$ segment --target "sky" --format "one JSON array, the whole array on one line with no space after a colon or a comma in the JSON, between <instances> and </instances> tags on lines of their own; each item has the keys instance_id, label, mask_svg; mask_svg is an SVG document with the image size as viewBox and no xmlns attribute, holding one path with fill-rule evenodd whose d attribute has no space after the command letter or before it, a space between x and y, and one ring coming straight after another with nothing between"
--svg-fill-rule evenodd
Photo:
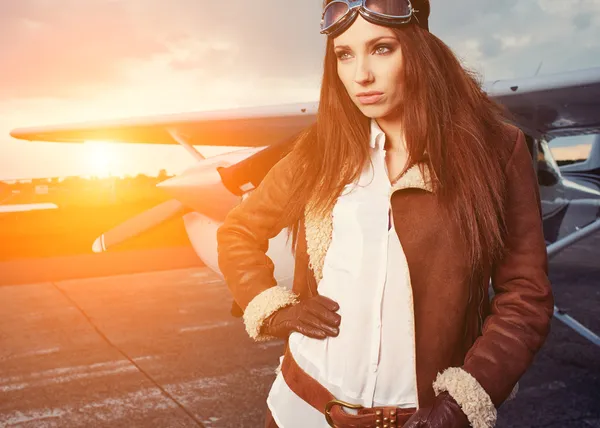
<instances>
[{"instance_id":1,"label":"sky","mask_svg":"<svg viewBox=\"0 0 600 428\"><path fill-rule=\"evenodd\" d=\"M181 146L32 143L12 139L8 133L14 128L111 119L312 101L318 100L325 40L319 32L321 0L286 1L268 0L214 2L195 0L0 0L0 180L75 175L156 174L162 167L174 174L193 164L194 160ZM541 64L540 75L600 66L600 0L471 0L457 1L431 0L430 30L449 45L467 67L478 72L484 81L532 76ZM201 152L209 156L225 150L205 148Z\"/></svg>"}]
</instances>

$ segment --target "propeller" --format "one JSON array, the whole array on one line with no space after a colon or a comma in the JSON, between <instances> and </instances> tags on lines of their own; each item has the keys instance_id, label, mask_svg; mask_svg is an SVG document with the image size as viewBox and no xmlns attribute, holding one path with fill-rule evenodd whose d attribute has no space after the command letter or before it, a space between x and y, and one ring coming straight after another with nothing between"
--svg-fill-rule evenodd
<instances>
[{"instance_id":1,"label":"propeller","mask_svg":"<svg viewBox=\"0 0 600 428\"><path fill-rule=\"evenodd\" d=\"M125 221L97 238L92 247L93 252L100 253L115 245L140 234L186 212L196 211L216 221L222 222L230 210L239 203L243 194L258 186L271 167L292 149L294 140L291 138L264 148L250 148L233 152L203 160L179 175L163 181L157 185L171 195L173 199L156 206Z\"/></svg>"},{"instance_id":2,"label":"propeller","mask_svg":"<svg viewBox=\"0 0 600 428\"><path fill-rule=\"evenodd\" d=\"M127 220L98 237L93 244L92 249L93 253L99 253L105 251L109 248L130 238L157 226L174 217L182 215L186 210L183 204L176 199L172 199L158 205Z\"/></svg>"}]
</instances>

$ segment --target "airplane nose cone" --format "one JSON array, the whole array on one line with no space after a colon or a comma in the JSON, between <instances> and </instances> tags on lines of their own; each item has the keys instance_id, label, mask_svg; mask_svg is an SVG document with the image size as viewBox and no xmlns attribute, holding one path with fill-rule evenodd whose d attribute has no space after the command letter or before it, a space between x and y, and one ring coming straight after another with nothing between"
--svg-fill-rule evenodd
<instances>
[{"instance_id":1,"label":"airplane nose cone","mask_svg":"<svg viewBox=\"0 0 600 428\"><path fill-rule=\"evenodd\" d=\"M193 187L201 184L197 182L197 174L193 174L189 169L180 175L172 177L161 182L156 186L162 188L169 193L176 191L181 188Z\"/></svg>"},{"instance_id":2,"label":"airplane nose cone","mask_svg":"<svg viewBox=\"0 0 600 428\"><path fill-rule=\"evenodd\" d=\"M223 221L228 212L241 201L240 197L232 194L229 190L226 189L217 170L218 165L211 164L204 162L185 171L181 174L166 180L157 185L188 208L199 213L201 213L219 221Z\"/></svg>"}]
</instances>

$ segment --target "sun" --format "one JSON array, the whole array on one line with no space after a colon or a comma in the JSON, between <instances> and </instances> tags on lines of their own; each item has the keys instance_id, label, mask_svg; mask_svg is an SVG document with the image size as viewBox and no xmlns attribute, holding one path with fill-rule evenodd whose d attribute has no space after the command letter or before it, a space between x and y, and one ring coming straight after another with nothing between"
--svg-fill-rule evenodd
<instances>
[{"instance_id":1,"label":"sun","mask_svg":"<svg viewBox=\"0 0 600 428\"><path fill-rule=\"evenodd\" d=\"M86 156L85 175L90 176L95 176L100 178L109 176L115 173L118 161L118 157L114 149L110 143L96 141L91 142L86 142L85 145Z\"/></svg>"}]
</instances>

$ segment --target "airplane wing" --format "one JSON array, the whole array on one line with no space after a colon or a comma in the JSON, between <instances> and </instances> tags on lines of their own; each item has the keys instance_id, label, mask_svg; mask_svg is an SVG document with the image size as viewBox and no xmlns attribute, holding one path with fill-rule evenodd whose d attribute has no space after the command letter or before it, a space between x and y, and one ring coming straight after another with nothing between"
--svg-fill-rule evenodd
<instances>
[{"instance_id":1,"label":"airplane wing","mask_svg":"<svg viewBox=\"0 0 600 428\"><path fill-rule=\"evenodd\" d=\"M55 204L51 203L35 203L31 204L24 204L0 205L0 213L5 213L26 212L30 211L45 210L56 209L59 207Z\"/></svg>"},{"instance_id":2,"label":"airplane wing","mask_svg":"<svg viewBox=\"0 0 600 428\"><path fill-rule=\"evenodd\" d=\"M314 122L319 102L312 102L210 111L179 114L141 117L131 119L15 129L10 133L15 138L32 141L64 142L107 141L135 143L254 147L263 147L285 140L298 133ZM533 137L545 136L548 140L554 137L594 133L600 133L600 67L583 70L524 78L486 82L483 87L488 94L507 108L512 117L511 121Z\"/></svg>"},{"instance_id":3,"label":"airplane wing","mask_svg":"<svg viewBox=\"0 0 600 428\"><path fill-rule=\"evenodd\" d=\"M317 103L297 103L292 104L166 115L141 117L122 120L69 124L54 126L23 128L15 129L10 133L14 138L33 141L81 143L87 141L105 141L131 143L170 144L247 147L263 147L280 142L300 132L315 121L317 108Z\"/></svg>"},{"instance_id":4,"label":"airplane wing","mask_svg":"<svg viewBox=\"0 0 600 428\"><path fill-rule=\"evenodd\" d=\"M512 117L511 121L533 137L538 138L544 135L548 140L555 137L600 133L600 68L592 68L583 70L509 80L500 80L485 84L484 89L493 98L508 109Z\"/></svg>"}]
</instances>

